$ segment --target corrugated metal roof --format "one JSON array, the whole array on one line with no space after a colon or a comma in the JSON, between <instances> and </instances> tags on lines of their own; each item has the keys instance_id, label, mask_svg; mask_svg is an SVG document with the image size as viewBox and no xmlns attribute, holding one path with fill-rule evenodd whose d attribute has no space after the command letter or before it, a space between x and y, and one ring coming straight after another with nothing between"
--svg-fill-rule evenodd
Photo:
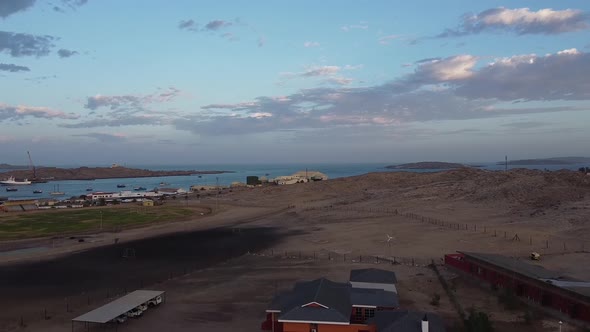
<instances>
[{"instance_id":1,"label":"corrugated metal roof","mask_svg":"<svg viewBox=\"0 0 590 332\"><path fill-rule=\"evenodd\" d=\"M72 319L73 321L99 323L106 323L125 313L154 298L162 295L165 291L141 290L137 290L124 296L107 304L82 315Z\"/></svg>"},{"instance_id":2,"label":"corrugated metal roof","mask_svg":"<svg viewBox=\"0 0 590 332\"><path fill-rule=\"evenodd\" d=\"M399 301L398 297L396 293L379 289L353 288L352 287L351 291L351 299L352 305L357 305L381 307L399 307Z\"/></svg>"}]
</instances>

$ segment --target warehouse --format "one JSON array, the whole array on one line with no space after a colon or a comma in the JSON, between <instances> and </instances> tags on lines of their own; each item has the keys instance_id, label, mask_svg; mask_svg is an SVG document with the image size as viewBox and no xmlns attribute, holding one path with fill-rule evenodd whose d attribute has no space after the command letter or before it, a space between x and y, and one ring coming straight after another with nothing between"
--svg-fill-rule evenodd
<instances>
[{"instance_id":1,"label":"warehouse","mask_svg":"<svg viewBox=\"0 0 590 332\"><path fill-rule=\"evenodd\" d=\"M500 289L511 289L517 296L540 306L566 315L574 319L590 322L590 282L578 280L563 275L558 272L548 270L540 266L531 264L523 260L495 254L464 252L445 255L445 265Z\"/></svg>"}]
</instances>

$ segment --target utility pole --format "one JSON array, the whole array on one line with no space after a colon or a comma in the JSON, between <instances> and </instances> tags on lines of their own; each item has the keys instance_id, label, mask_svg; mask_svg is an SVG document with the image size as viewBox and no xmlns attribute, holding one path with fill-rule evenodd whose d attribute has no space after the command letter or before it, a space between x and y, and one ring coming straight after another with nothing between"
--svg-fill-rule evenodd
<instances>
[{"instance_id":1,"label":"utility pole","mask_svg":"<svg viewBox=\"0 0 590 332\"><path fill-rule=\"evenodd\" d=\"M505 157L505 171L507 171L508 166L507 155Z\"/></svg>"},{"instance_id":2,"label":"utility pole","mask_svg":"<svg viewBox=\"0 0 590 332\"><path fill-rule=\"evenodd\" d=\"M100 211L100 228L101 232L103 228L103 213L101 209Z\"/></svg>"},{"instance_id":3,"label":"utility pole","mask_svg":"<svg viewBox=\"0 0 590 332\"><path fill-rule=\"evenodd\" d=\"M220 178L216 177L216 192L217 190L216 197L216 211L220 210L219 209L219 179Z\"/></svg>"}]
</instances>

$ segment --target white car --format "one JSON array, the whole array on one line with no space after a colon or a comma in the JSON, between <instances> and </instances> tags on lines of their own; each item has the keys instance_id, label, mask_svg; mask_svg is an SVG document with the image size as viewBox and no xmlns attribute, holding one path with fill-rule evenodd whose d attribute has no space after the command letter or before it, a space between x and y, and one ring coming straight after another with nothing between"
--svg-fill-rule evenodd
<instances>
[{"instance_id":1,"label":"white car","mask_svg":"<svg viewBox=\"0 0 590 332\"><path fill-rule=\"evenodd\" d=\"M121 315L116 318L115 319L116 322L120 324L124 323L127 319L127 316L125 315Z\"/></svg>"},{"instance_id":2,"label":"white car","mask_svg":"<svg viewBox=\"0 0 590 332\"><path fill-rule=\"evenodd\" d=\"M160 304L161 302L162 304L162 297L160 296L158 296L151 300L150 300L147 302L149 306L155 306Z\"/></svg>"}]
</instances>

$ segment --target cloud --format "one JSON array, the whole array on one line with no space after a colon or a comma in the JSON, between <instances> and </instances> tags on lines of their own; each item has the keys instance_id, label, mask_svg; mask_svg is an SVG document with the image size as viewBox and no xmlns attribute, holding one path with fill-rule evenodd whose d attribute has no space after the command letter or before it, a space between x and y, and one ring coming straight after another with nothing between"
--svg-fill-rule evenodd
<instances>
[{"instance_id":1,"label":"cloud","mask_svg":"<svg viewBox=\"0 0 590 332\"><path fill-rule=\"evenodd\" d=\"M192 19L188 19L190 20L181 20L178 25L178 28L182 30L197 31L198 31L198 23L197 23Z\"/></svg>"},{"instance_id":2,"label":"cloud","mask_svg":"<svg viewBox=\"0 0 590 332\"><path fill-rule=\"evenodd\" d=\"M30 69L29 68L25 66L21 66L13 64L8 64L0 63L0 71L16 72L23 71L30 71Z\"/></svg>"},{"instance_id":3,"label":"cloud","mask_svg":"<svg viewBox=\"0 0 590 332\"><path fill-rule=\"evenodd\" d=\"M436 82L460 80L465 79L473 75L473 70L477 62L477 57L470 55L459 55L441 59L421 60L419 67L414 75L414 79L420 82Z\"/></svg>"},{"instance_id":4,"label":"cloud","mask_svg":"<svg viewBox=\"0 0 590 332\"><path fill-rule=\"evenodd\" d=\"M57 5L53 5L53 10L57 12L65 13L64 7L66 7L70 9L71 10L75 10L79 7L83 6L88 3L88 0L61 0L61 4L63 7L61 7Z\"/></svg>"},{"instance_id":5,"label":"cloud","mask_svg":"<svg viewBox=\"0 0 590 332\"><path fill-rule=\"evenodd\" d=\"M52 47L54 47L53 43L57 38L47 35L39 36L23 33L17 33L2 31L0 31L0 52L5 52L14 57L31 56L45 56L49 54Z\"/></svg>"},{"instance_id":6,"label":"cloud","mask_svg":"<svg viewBox=\"0 0 590 332\"><path fill-rule=\"evenodd\" d=\"M401 38L401 36L399 35L386 35L388 36L383 36L378 39L378 43L382 45L388 45L393 40Z\"/></svg>"},{"instance_id":7,"label":"cloud","mask_svg":"<svg viewBox=\"0 0 590 332\"><path fill-rule=\"evenodd\" d=\"M347 32L351 30L368 30L369 28L368 24L365 22L360 22L359 24L355 24L342 26L340 28L341 30Z\"/></svg>"},{"instance_id":8,"label":"cloud","mask_svg":"<svg viewBox=\"0 0 590 332\"><path fill-rule=\"evenodd\" d=\"M232 26L235 24L229 21L221 20L212 20L208 22L201 28L199 28L199 23L192 19L185 20L181 20L178 24L178 28L182 30L186 30L196 32L202 31L203 32L216 32ZM239 23L238 25L243 24L237 19L235 21Z\"/></svg>"},{"instance_id":9,"label":"cloud","mask_svg":"<svg viewBox=\"0 0 590 332\"><path fill-rule=\"evenodd\" d=\"M116 95L112 96L98 95L92 96L87 98L87 101L84 107L91 110L95 110L102 107L106 107L112 110L127 109L131 109L142 110L147 104L169 102L179 96L180 90L174 87L167 88L167 90L146 95Z\"/></svg>"},{"instance_id":10,"label":"cloud","mask_svg":"<svg viewBox=\"0 0 590 332\"><path fill-rule=\"evenodd\" d=\"M502 31L515 33L519 35L532 34L541 34L550 35L583 30L588 29L588 15L580 10L569 9L561 10L554 10L549 8L532 11L528 8L509 9L504 7L499 7L486 10L476 14L468 14L464 15L458 28L454 29L447 29L436 37L442 38L447 37L454 37L475 34L491 31Z\"/></svg>"},{"instance_id":11,"label":"cloud","mask_svg":"<svg viewBox=\"0 0 590 332\"><path fill-rule=\"evenodd\" d=\"M354 80L355 79L344 77L332 77L325 80L326 83L341 85L347 85L351 84Z\"/></svg>"},{"instance_id":12,"label":"cloud","mask_svg":"<svg viewBox=\"0 0 590 332\"><path fill-rule=\"evenodd\" d=\"M465 82L461 82L456 88L457 94L471 98L493 98L506 101L521 100L540 100L544 101L557 100L590 100L590 81L587 74L590 70L590 54L581 52L575 49L570 49L551 54L540 56L534 54L528 55L520 55L497 59L472 74Z\"/></svg>"},{"instance_id":13,"label":"cloud","mask_svg":"<svg viewBox=\"0 0 590 332\"><path fill-rule=\"evenodd\" d=\"M29 117L48 119L77 119L79 116L75 114L63 112L46 107L25 106L25 105L12 106L10 105L0 103L0 121L10 120L11 121L18 120Z\"/></svg>"},{"instance_id":14,"label":"cloud","mask_svg":"<svg viewBox=\"0 0 590 332\"><path fill-rule=\"evenodd\" d=\"M108 127L134 126L143 125L150 125L154 126L159 125L164 125L169 123L168 117L161 115L152 115L144 114L136 115L123 112L111 113L107 118L97 118L69 124L61 124L58 126L65 128L85 128Z\"/></svg>"},{"instance_id":15,"label":"cloud","mask_svg":"<svg viewBox=\"0 0 590 332\"><path fill-rule=\"evenodd\" d=\"M113 127L139 125L164 125L168 124L176 117L175 113L169 110L161 111L154 109L157 104L162 104L170 102L176 99L182 93L178 88L170 87L150 94L142 95L98 95L87 97L84 108L92 111L82 121L75 123L61 124L60 126L66 128L83 128L106 127ZM100 110L100 112L93 112Z\"/></svg>"},{"instance_id":16,"label":"cloud","mask_svg":"<svg viewBox=\"0 0 590 332\"><path fill-rule=\"evenodd\" d=\"M0 3L0 17L5 18L9 16L18 12L23 11L27 9L35 4L35 0L2 0Z\"/></svg>"},{"instance_id":17,"label":"cloud","mask_svg":"<svg viewBox=\"0 0 590 332\"><path fill-rule=\"evenodd\" d=\"M304 42L303 46L307 48L319 47L321 43L317 42L305 41L307 42Z\"/></svg>"},{"instance_id":18,"label":"cloud","mask_svg":"<svg viewBox=\"0 0 590 332\"><path fill-rule=\"evenodd\" d=\"M102 133L94 132L96 133L79 134L73 135L71 136L78 137L86 137L93 138L101 142L110 143L116 143L128 141L126 135L118 133L114 134L106 133Z\"/></svg>"},{"instance_id":19,"label":"cloud","mask_svg":"<svg viewBox=\"0 0 590 332\"><path fill-rule=\"evenodd\" d=\"M311 67L304 72L300 74L300 76L305 77L326 76L337 74L342 69L338 66L321 66L317 67Z\"/></svg>"},{"instance_id":20,"label":"cloud","mask_svg":"<svg viewBox=\"0 0 590 332\"><path fill-rule=\"evenodd\" d=\"M486 65L480 66L481 58L467 54L419 60L414 71L395 80L371 87L354 88L343 86L306 89L290 95L277 97L259 97L252 101L233 104L212 104L201 107L203 112L187 115L172 122L179 129L210 136L227 135L244 135L272 132L298 131L307 133L339 128L376 128L394 132L404 124L437 121L497 118L518 114L528 114L571 111L587 111L587 107L576 102L590 100L590 80L586 74L590 71L590 55L574 49L570 49L542 56L520 55L497 59ZM338 79L341 69L318 70L317 66L302 73L290 73L295 76L307 73L315 73L324 79ZM521 101L517 107L506 107L506 101ZM573 100L572 105L564 104L563 100Z\"/></svg>"},{"instance_id":21,"label":"cloud","mask_svg":"<svg viewBox=\"0 0 590 332\"><path fill-rule=\"evenodd\" d=\"M232 23L227 21L221 20L213 20L204 25L203 31L204 30L215 31L228 27L232 25Z\"/></svg>"},{"instance_id":22,"label":"cloud","mask_svg":"<svg viewBox=\"0 0 590 332\"><path fill-rule=\"evenodd\" d=\"M59 57L62 58L68 58L74 55L78 54L78 52L77 51L73 51L65 49L60 49L58 52Z\"/></svg>"}]
</instances>

